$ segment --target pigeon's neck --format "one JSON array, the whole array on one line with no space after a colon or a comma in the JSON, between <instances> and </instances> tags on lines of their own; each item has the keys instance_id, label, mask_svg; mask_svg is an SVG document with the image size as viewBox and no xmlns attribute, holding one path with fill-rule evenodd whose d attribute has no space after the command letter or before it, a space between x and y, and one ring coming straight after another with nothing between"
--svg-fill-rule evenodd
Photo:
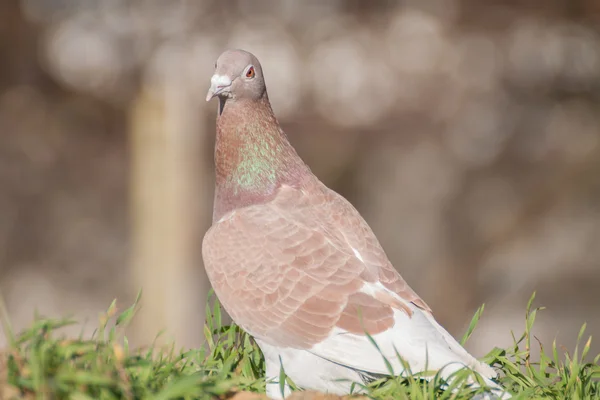
<instances>
[{"instance_id":1,"label":"pigeon's neck","mask_svg":"<svg viewBox=\"0 0 600 400\"><path fill-rule=\"evenodd\" d=\"M217 131L215 151L216 179L216 187L213 220L218 220L226 213L237 208L266 202L272 199L277 189L283 184L298 186L311 175L308 168L294 150L278 123L273 113L266 95L260 100L228 100L223 106L217 120Z\"/></svg>"}]
</instances>

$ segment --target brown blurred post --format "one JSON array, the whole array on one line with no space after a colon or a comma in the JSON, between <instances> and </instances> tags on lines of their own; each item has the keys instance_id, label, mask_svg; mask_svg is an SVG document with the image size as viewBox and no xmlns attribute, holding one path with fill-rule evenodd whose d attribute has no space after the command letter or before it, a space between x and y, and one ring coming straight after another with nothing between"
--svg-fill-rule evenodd
<instances>
[{"instance_id":1,"label":"brown blurred post","mask_svg":"<svg viewBox=\"0 0 600 400\"><path fill-rule=\"evenodd\" d=\"M199 225L199 212L208 209L203 202L206 197L199 194L206 186L203 182L207 174L201 168L200 155L205 138L198 105L185 83L185 75L174 71L166 76L165 84L152 82L143 86L133 104L131 110L130 142L131 146L131 195L130 199L132 248L131 264L133 292L143 289L142 306L134 321L134 340L136 345L146 345L152 342L161 330L167 331L159 343L170 342L173 338L177 345L187 347L196 346L202 341L201 329L207 281L199 257L202 237Z\"/></svg>"}]
</instances>

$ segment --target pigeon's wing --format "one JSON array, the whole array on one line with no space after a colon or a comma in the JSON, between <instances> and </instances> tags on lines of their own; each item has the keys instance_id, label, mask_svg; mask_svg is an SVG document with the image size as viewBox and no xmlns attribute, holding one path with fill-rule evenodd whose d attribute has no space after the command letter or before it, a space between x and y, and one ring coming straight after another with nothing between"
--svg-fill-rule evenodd
<instances>
[{"instance_id":1,"label":"pigeon's wing","mask_svg":"<svg viewBox=\"0 0 600 400\"><path fill-rule=\"evenodd\" d=\"M350 251L340 251L336 239L316 227L311 229L295 220L301 208L307 213L311 205L299 191L292 202L284 208L291 207L296 211L289 216L281 205L285 203L281 197L270 203L242 208L227 214L207 232L203 244L203 257L208 276L222 304L234 320L251 334L275 346L307 349L325 339L337 325L354 332L364 332L363 326L373 333L383 331L393 325L393 308L360 291L365 282L361 277L365 271L365 265ZM356 312L359 308L363 311L362 326ZM293 192L291 188L281 190Z\"/></svg>"},{"instance_id":2,"label":"pigeon's wing","mask_svg":"<svg viewBox=\"0 0 600 400\"><path fill-rule=\"evenodd\" d=\"M452 362L477 368L480 364L472 357L435 321L426 305L406 284L397 272L381 272L389 263L373 234L355 209L324 186L310 193L284 186L270 203L238 209L226 215L208 231L203 244L203 256L208 276L223 305L235 321L252 335L273 346L304 349L333 362L367 372L385 374L389 372L383 358L387 358L396 372L404 370L396 352L416 371L440 368ZM493 371L482 366L482 375L491 376ZM378 351L364 332L369 333L379 346Z\"/></svg>"}]
</instances>

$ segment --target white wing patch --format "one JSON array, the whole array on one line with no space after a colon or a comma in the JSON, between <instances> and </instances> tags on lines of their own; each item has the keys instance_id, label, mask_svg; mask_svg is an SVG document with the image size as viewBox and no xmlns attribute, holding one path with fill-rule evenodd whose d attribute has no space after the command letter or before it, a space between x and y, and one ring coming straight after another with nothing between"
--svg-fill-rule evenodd
<instances>
[{"instance_id":1,"label":"white wing patch","mask_svg":"<svg viewBox=\"0 0 600 400\"><path fill-rule=\"evenodd\" d=\"M391 306L397 309L400 308L410 316L412 315L412 307L414 304L408 301L400 296L396 293L388 289L379 282L365 282L359 291L363 293L367 294L378 300Z\"/></svg>"},{"instance_id":2,"label":"white wing patch","mask_svg":"<svg viewBox=\"0 0 600 400\"><path fill-rule=\"evenodd\" d=\"M352 247L351 247L355 256L362 262L364 263L364 260L362 256L358 250L356 248Z\"/></svg>"}]
</instances>

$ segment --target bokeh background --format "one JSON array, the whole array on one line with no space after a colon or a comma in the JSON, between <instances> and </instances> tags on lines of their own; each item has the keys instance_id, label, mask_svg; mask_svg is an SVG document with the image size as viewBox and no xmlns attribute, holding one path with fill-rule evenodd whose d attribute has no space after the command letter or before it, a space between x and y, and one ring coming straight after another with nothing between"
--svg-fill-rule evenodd
<instances>
[{"instance_id":1,"label":"bokeh background","mask_svg":"<svg viewBox=\"0 0 600 400\"><path fill-rule=\"evenodd\" d=\"M0 288L16 330L31 324L35 312L52 317L73 315L85 324L68 332L93 331L98 315L115 297L123 309L143 287L142 309L130 334L137 345L148 344L162 328L166 337L185 347L201 345L207 281L201 263L201 240L210 223L214 180L212 158L216 104L203 102L216 57L228 47L249 49L261 59L274 109L290 139L316 174L326 183L353 202L376 232L394 265L432 307L439 320L456 336L463 333L473 312L485 301L486 313L468 347L478 355L511 342L510 331L522 332L526 300L537 290L536 304L549 308L539 315L536 336L571 347L582 323L587 322L589 332L600 334L600 2L596 0L414 0L410 1L310 0L170 0L5 0L0 3Z\"/></svg>"}]
</instances>

